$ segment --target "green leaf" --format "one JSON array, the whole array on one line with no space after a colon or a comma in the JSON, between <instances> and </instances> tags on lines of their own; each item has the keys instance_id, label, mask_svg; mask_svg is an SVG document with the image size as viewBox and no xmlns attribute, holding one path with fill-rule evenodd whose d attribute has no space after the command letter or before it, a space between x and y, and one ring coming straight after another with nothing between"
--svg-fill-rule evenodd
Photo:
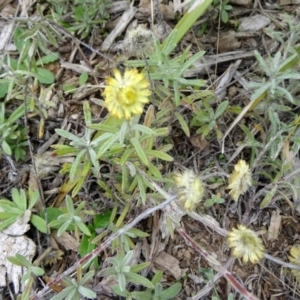
<instances>
[{"instance_id":1,"label":"green leaf","mask_svg":"<svg viewBox=\"0 0 300 300\"><path fill-rule=\"evenodd\" d=\"M99 215L99 214L94 217L93 224L95 229L98 228L106 228L110 222L111 212L110 210L106 210L104 213Z\"/></svg>"},{"instance_id":2,"label":"green leaf","mask_svg":"<svg viewBox=\"0 0 300 300\"><path fill-rule=\"evenodd\" d=\"M103 144L99 149L97 154L97 158L100 159L109 148L119 139L119 134L117 133L113 135L112 134L111 139L110 137L107 141L106 140Z\"/></svg>"},{"instance_id":3,"label":"green leaf","mask_svg":"<svg viewBox=\"0 0 300 300\"><path fill-rule=\"evenodd\" d=\"M55 52L44 56L37 61L37 66L43 65L46 64L57 61L60 57L60 54L57 52Z\"/></svg>"},{"instance_id":4,"label":"green leaf","mask_svg":"<svg viewBox=\"0 0 300 300\"><path fill-rule=\"evenodd\" d=\"M152 263L149 262L145 262L137 265L135 265L130 268L130 272L137 273L146 268Z\"/></svg>"},{"instance_id":5,"label":"green leaf","mask_svg":"<svg viewBox=\"0 0 300 300\"><path fill-rule=\"evenodd\" d=\"M72 221L70 218L69 220L68 220L61 225L57 233L58 238L59 237L66 231L67 231L68 228ZM53 223L56 221L52 222ZM49 225L50 227L50 224Z\"/></svg>"},{"instance_id":6,"label":"green leaf","mask_svg":"<svg viewBox=\"0 0 300 300\"><path fill-rule=\"evenodd\" d=\"M162 292L160 295L161 299L167 300L175 298L180 292L182 287L181 283L177 282L173 284L170 287L163 291Z\"/></svg>"},{"instance_id":7,"label":"green leaf","mask_svg":"<svg viewBox=\"0 0 300 300\"><path fill-rule=\"evenodd\" d=\"M47 207L46 210L47 215L47 219L48 223L53 222L51 221L57 220L58 217L64 213L61 209L53 207ZM45 212L43 209L40 214L41 214L41 216L45 221ZM59 227L53 227L57 229Z\"/></svg>"},{"instance_id":8,"label":"green leaf","mask_svg":"<svg viewBox=\"0 0 300 300\"><path fill-rule=\"evenodd\" d=\"M179 42L186 33L205 12L211 4L212 0L207 0L199 2L199 3L201 3L192 9L192 10L187 12L180 20L175 27L171 33L164 42L163 45L163 49L166 49L170 38L170 36L174 35L174 37L172 37L172 42L176 45L180 44L179 43ZM168 49L170 54L171 51ZM173 49L170 46L171 50Z\"/></svg>"},{"instance_id":9,"label":"green leaf","mask_svg":"<svg viewBox=\"0 0 300 300\"><path fill-rule=\"evenodd\" d=\"M87 72L83 72L80 76L79 78L79 82L80 86L82 86L87 82L88 78L88 74Z\"/></svg>"},{"instance_id":10,"label":"green leaf","mask_svg":"<svg viewBox=\"0 0 300 300\"><path fill-rule=\"evenodd\" d=\"M153 283L144 277L138 274L129 272L131 273L129 273L126 274L126 278L130 280L131 281L136 284L140 284L148 288L152 288L153 290L154 286Z\"/></svg>"},{"instance_id":11,"label":"green leaf","mask_svg":"<svg viewBox=\"0 0 300 300\"><path fill-rule=\"evenodd\" d=\"M78 251L81 257L82 257L94 250L96 245L89 242L95 238L95 233L94 231L91 235L91 236L84 235L80 243L80 245ZM92 230L92 228L90 225L90 230Z\"/></svg>"},{"instance_id":12,"label":"green leaf","mask_svg":"<svg viewBox=\"0 0 300 300\"><path fill-rule=\"evenodd\" d=\"M6 141L4 139L1 144L1 146L3 150L6 154L10 156L12 155L12 151L10 147Z\"/></svg>"},{"instance_id":13,"label":"green leaf","mask_svg":"<svg viewBox=\"0 0 300 300\"><path fill-rule=\"evenodd\" d=\"M277 190L277 185L275 185L266 195L262 201L260 205L260 209L262 209L268 206L271 201L273 198Z\"/></svg>"},{"instance_id":14,"label":"green leaf","mask_svg":"<svg viewBox=\"0 0 300 300\"><path fill-rule=\"evenodd\" d=\"M132 154L134 151L135 150L131 148L127 148L129 149L126 149L120 159L120 165L123 166L125 165L129 158Z\"/></svg>"},{"instance_id":15,"label":"green leaf","mask_svg":"<svg viewBox=\"0 0 300 300\"><path fill-rule=\"evenodd\" d=\"M138 183L140 195L143 205L144 204L146 203L146 189L147 187L144 181L143 177L142 177L138 174L137 173L135 178L136 178Z\"/></svg>"},{"instance_id":16,"label":"green leaf","mask_svg":"<svg viewBox=\"0 0 300 300\"><path fill-rule=\"evenodd\" d=\"M86 146L85 145L85 144L84 140L69 132L65 130L61 129L55 129L55 132L59 134L59 135L72 141L78 145Z\"/></svg>"},{"instance_id":17,"label":"green leaf","mask_svg":"<svg viewBox=\"0 0 300 300\"><path fill-rule=\"evenodd\" d=\"M73 181L74 181L76 176L78 177L82 175L82 164L84 163L84 159L86 156L87 151L86 149L82 149L77 155L72 165L70 172L70 180Z\"/></svg>"},{"instance_id":18,"label":"green leaf","mask_svg":"<svg viewBox=\"0 0 300 300\"><path fill-rule=\"evenodd\" d=\"M12 224L16 222L19 217L18 214L17 216L9 218L4 221L3 220L0 224L0 231L6 228Z\"/></svg>"},{"instance_id":19,"label":"green leaf","mask_svg":"<svg viewBox=\"0 0 300 300\"><path fill-rule=\"evenodd\" d=\"M187 123L183 117L182 115L177 112L175 112L175 115L179 122L181 126L181 127L186 135L189 137L190 137L190 132L189 127Z\"/></svg>"},{"instance_id":20,"label":"green leaf","mask_svg":"<svg viewBox=\"0 0 300 300\"><path fill-rule=\"evenodd\" d=\"M155 131L152 129L146 126L138 124L135 124L131 126L131 130L134 130L139 131L145 134L153 136L154 134L155 136Z\"/></svg>"},{"instance_id":21,"label":"green leaf","mask_svg":"<svg viewBox=\"0 0 300 300\"><path fill-rule=\"evenodd\" d=\"M14 264L20 266L26 266L24 267L30 268L31 267L31 263L23 256L17 253L14 257L8 257L8 261L9 261Z\"/></svg>"},{"instance_id":22,"label":"green leaf","mask_svg":"<svg viewBox=\"0 0 300 300\"><path fill-rule=\"evenodd\" d=\"M33 214L32 213L30 220L30 221L40 232L44 233L48 233L47 228L47 224L44 219L37 215Z\"/></svg>"},{"instance_id":23,"label":"green leaf","mask_svg":"<svg viewBox=\"0 0 300 300\"><path fill-rule=\"evenodd\" d=\"M31 270L36 276L40 276L44 274L45 273L43 269L39 267L32 267Z\"/></svg>"},{"instance_id":24,"label":"green leaf","mask_svg":"<svg viewBox=\"0 0 300 300\"><path fill-rule=\"evenodd\" d=\"M0 99L4 98L6 95L8 91L10 83L6 82L2 82L0 85Z\"/></svg>"},{"instance_id":25,"label":"green leaf","mask_svg":"<svg viewBox=\"0 0 300 300\"><path fill-rule=\"evenodd\" d=\"M149 165L148 159L145 152L140 143L136 137L134 137L130 139L131 143L136 151L136 153L140 159L143 164L147 166Z\"/></svg>"},{"instance_id":26,"label":"green leaf","mask_svg":"<svg viewBox=\"0 0 300 300\"><path fill-rule=\"evenodd\" d=\"M56 295L51 298L51 300L61 300L66 299L67 296L71 294L69 293L74 293L75 290L75 294L77 292L77 288L73 285L71 286L69 286L64 289Z\"/></svg>"},{"instance_id":27,"label":"green leaf","mask_svg":"<svg viewBox=\"0 0 300 300\"><path fill-rule=\"evenodd\" d=\"M157 150L146 150L144 151L148 157L149 156L150 156L158 158L165 161L172 161L174 160L173 157L161 151Z\"/></svg>"},{"instance_id":28,"label":"green leaf","mask_svg":"<svg viewBox=\"0 0 300 300\"><path fill-rule=\"evenodd\" d=\"M14 188L12 192L12 197L14 202L19 209L25 212L27 208L27 200L26 195L24 190L22 188L19 192L18 190Z\"/></svg>"},{"instance_id":29,"label":"green leaf","mask_svg":"<svg viewBox=\"0 0 300 300\"><path fill-rule=\"evenodd\" d=\"M58 144L56 145L52 145L51 147L55 149L53 153L59 156L62 156L68 154L77 154L79 151L79 149L76 149L72 146Z\"/></svg>"},{"instance_id":30,"label":"green leaf","mask_svg":"<svg viewBox=\"0 0 300 300\"><path fill-rule=\"evenodd\" d=\"M34 191L29 187L28 194L29 198L28 209L32 209L36 203L39 199L39 192L38 190Z\"/></svg>"},{"instance_id":31,"label":"green leaf","mask_svg":"<svg viewBox=\"0 0 300 300\"><path fill-rule=\"evenodd\" d=\"M40 83L45 84L53 84L55 80L53 73L43 68L37 68L37 77Z\"/></svg>"},{"instance_id":32,"label":"green leaf","mask_svg":"<svg viewBox=\"0 0 300 300\"><path fill-rule=\"evenodd\" d=\"M78 291L81 295L90 299L96 298L96 296L97 296L95 292L93 291L92 290L80 285L78 288Z\"/></svg>"},{"instance_id":33,"label":"green leaf","mask_svg":"<svg viewBox=\"0 0 300 300\"><path fill-rule=\"evenodd\" d=\"M229 102L227 99L226 101L222 101L220 105L218 107L215 113L214 118L216 119L220 117L226 109L229 103Z\"/></svg>"},{"instance_id":34,"label":"green leaf","mask_svg":"<svg viewBox=\"0 0 300 300\"><path fill-rule=\"evenodd\" d=\"M149 234L142 231L136 228L131 228L131 229L127 231L127 235L134 238L137 237L145 237L149 236Z\"/></svg>"},{"instance_id":35,"label":"green leaf","mask_svg":"<svg viewBox=\"0 0 300 300\"><path fill-rule=\"evenodd\" d=\"M88 236L91 236L91 233L87 226L81 221L76 222L77 225L81 231L83 233Z\"/></svg>"}]
</instances>

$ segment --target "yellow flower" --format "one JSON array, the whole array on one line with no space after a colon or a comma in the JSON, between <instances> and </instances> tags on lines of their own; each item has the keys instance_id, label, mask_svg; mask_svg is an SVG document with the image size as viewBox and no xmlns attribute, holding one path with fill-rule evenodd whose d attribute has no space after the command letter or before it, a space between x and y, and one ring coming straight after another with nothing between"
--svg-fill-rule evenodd
<instances>
[{"instance_id":1,"label":"yellow flower","mask_svg":"<svg viewBox=\"0 0 300 300\"><path fill-rule=\"evenodd\" d=\"M294 245L290 250L291 257L290 255L289 258L290 262L296 265L300 266L300 245ZM300 285L300 270L293 269L291 270L297 281Z\"/></svg>"},{"instance_id":2,"label":"yellow flower","mask_svg":"<svg viewBox=\"0 0 300 300\"><path fill-rule=\"evenodd\" d=\"M242 258L244 264L250 260L252 264L259 262L263 258L265 251L262 241L255 232L249 229L242 225L238 225L238 229L234 228L229 233L227 239L229 246L232 250L233 256L236 258Z\"/></svg>"},{"instance_id":3,"label":"yellow flower","mask_svg":"<svg viewBox=\"0 0 300 300\"><path fill-rule=\"evenodd\" d=\"M231 190L229 193L234 200L237 201L240 195L243 195L248 189L252 184L251 183L251 173L249 169L249 165L243 160L239 160L239 162L235 165L234 170L230 176L229 180L229 184L227 188Z\"/></svg>"},{"instance_id":4,"label":"yellow flower","mask_svg":"<svg viewBox=\"0 0 300 300\"><path fill-rule=\"evenodd\" d=\"M119 70L115 69L114 74L115 78L109 77L106 80L106 86L103 94L105 98L105 105L112 116L113 116L119 119L123 118L130 119L134 115L140 114L143 112L143 108L144 104L149 102L148 98L151 94L149 87L149 82L142 73L138 73L138 70L134 69L130 70L126 69L124 75L122 76Z\"/></svg>"},{"instance_id":5,"label":"yellow flower","mask_svg":"<svg viewBox=\"0 0 300 300\"><path fill-rule=\"evenodd\" d=\"M189 211L193 211L203 198L204 193L204 189L203 184L200 178L196 176L196 174L191 170L187 170L182 173L174 173L174 179L178 192L178 199L181 205L185 210Z\"/></svg>"}]
</instances>

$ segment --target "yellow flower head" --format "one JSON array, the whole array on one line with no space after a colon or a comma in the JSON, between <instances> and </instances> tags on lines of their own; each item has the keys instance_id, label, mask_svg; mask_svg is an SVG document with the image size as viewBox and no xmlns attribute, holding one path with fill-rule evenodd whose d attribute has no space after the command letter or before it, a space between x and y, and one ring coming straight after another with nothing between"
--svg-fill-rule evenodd
<instances>
[{"instance_id":1,"label":"yellow flower head","mask_svg":"<svg viewBox=\"0 0 300 300\"><path fill-rule=\"evenodd\" d=\"M231 190L229 193L234 200L237 201L240 195L243 195L248 189L252 184L251 183L251 173L249 169L249 165L243 160L239 160L237 164L235 165L234 170L230 176L229 180L229 184L227 188Z\"/></svg>"},{"instance_id":2,"label":"yellow flower head","mask_svg":"<svg viewBox=\"0 0 300 300\"><path fill-rule=\"evenodd\" d=\"M290 250L291 257L290 255L289 258L290 262L296 265L300 266L300 245L294 245ZM292 272L296 279L299 284L300 284L300 271L295 269L292 269Z\"/></svg>"},{"instance_id":3,"label":"yellow flower head","mask_svg":"<svg viewBox=\"0 0 300 300\"><path fill-rule=\"evenodd\" d=\"M181 205L185 210L189 211L193 211L203 198L204 193L204 189L203 184L200 178L196 176L196 174L191 170L187 170L182 173L174 173L174 179L178 192L178 199Z\"/></svg>"},{"instance_id":4,"label":"yellow flower head","mask_svg":"<svg viewBox=\"0 0 300 300\"><path fill-rule=\"evenodd\" d=\"M119 119L123 118L130 119L133 115L137 115L142 113L144 104L149 102L148 98L151 94L149 87L149 82L142 73L138 73L138 70L134 69L126 69L124 75L122 76L119 70L115 69L114 74L115 78L109 77L106 80L106 86L103 94L105 98L105 105L112 116L113 116Z\"/></svg>"},{"instance_id":5,"label":"yellow flower head","mask_svg":"<svg viewBox=\"0 0 300 300\"><path fill-rule=\"evenodd\" d=\"M232 248L232 253L235 258L242 258L244 264L250 260L252 264L259 262L263 258L265 251L262 241L255 232L249 229L242 225L238 225L238 229L234 228L229 233L227 239L230 248Z\"/></svg>"}]
</instances>

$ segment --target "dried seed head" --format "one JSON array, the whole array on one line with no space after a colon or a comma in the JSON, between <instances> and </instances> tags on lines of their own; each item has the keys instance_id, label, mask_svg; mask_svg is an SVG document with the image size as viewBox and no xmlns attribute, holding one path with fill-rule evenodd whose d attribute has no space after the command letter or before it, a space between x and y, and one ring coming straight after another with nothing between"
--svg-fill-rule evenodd
<instances>
[{"instance_id":1,"label":"dried seed head","mask_svg":"<svg viewBox=\"0 0 300 300\"><path fill-rule=\"evenodd\" d=\"M175 173L174 176L175 185L176 185L178 193L178 199L180 204L185 210L190 211L196 210L195 209L202 199L204 194L204 189L203 184L200 178L191 170L187 170L182 173Z\"/></svg>"},{"instance_id":2,"label":"dried seed head","mask_svg":"<svg viewBox=\"0 0 300 300\"><path fill-rule=\"evenodd\" d=\"M133 56L140 58L146 57L150 55L154 50L154 36L153 32L147 29L146 29L141 25L138 26L138 27L134 29L128 30L124 40L123 47L124 45L124 51L129 53L132 57Z\"/></svg>"},{"instance_id":3,"label":"dried seed head","mask_svg":"<svg viewBox=\"0 0 300 300\"><path fill-rule=\"evenodd\" d=\"M239 162L235 165L234 170L231 174L229 180L229 186L226 188L232 190L229 192L232 198L236 201L238 200L239 196L244 194L252 184L251 181L251 172L249 169L249 165L243 160L239 160Z\"/></svg>"}]
</instances>

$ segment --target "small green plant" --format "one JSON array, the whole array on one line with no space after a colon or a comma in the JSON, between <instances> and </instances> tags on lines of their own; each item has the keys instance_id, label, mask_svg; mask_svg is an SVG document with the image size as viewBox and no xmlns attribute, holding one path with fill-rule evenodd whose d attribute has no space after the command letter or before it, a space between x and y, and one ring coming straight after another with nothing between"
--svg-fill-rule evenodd
<instances>
[{"instance_id":1,"label":"small green plant","mask_svg":"<svg viewBox=\"0 0 300 300\"><path fill-rule=\"evenodd\" d=\"M24 138L24 132L16 122L19 119L24 115L24 105L20 105L15 111L10 114L8 118L6 116L7 114L4 101L0 105L0 157L2 152L6 153L7 155L11 155L14 153L16 159L22 158L24 152L20 148L22 149L22 146L25 146L24 141L19 141ZM19 142L17 146L17 141Z\"/></svg>"},{"instance_id":2,"label":"small green plant","mask_svg":"<svg viewBox=\"0 0 300 300\"><path fill-rule=\"evenodd\" d=\"M91 235L86 235L85 233L80 242L79 249L79 253L81 257L83 257L89 253L91 253L96 247L96 243L92 241L98 236L97 231L101 228L106 228L109 224L110 219L111 215L111 211L107 211L102 214L98 214L93 217L93 220L92 225L88 225L88 228L91 233ZM94 258L89 264L95 269L98 270L99 267L98 258Z\"/></svg>"},{"instance_id":3,"label":"small green plant","mask_svg":"<svg viewBox=\"0 0 300 300\"><path fill-rule=\"evenodd\" d=\"M180 293L182 285L178 282L173 284L169 287L163 290L163 286L160 282L162 278L163 274L163 272L162 271L158 271L153 277L151 281L154 286L153 290L152 288L148 288L144 291L134 291L129 294L133 298L131 299L142 300L164 300L175 299L176 296Z\"/></svg>"},{"instance_id":4,"label":"small green plant","mask_svg":"<svg viewBox=\"0 0 300 300\"><path fill-rule=\"evenodd\" d=\"M195 87L198 89L204 86L205 84L204 80L192 79L185 79L184 74L190 67L204 55L205 51L200 51L190 57L189 56L190 47L186 48L183 53L176 57L171 59L169 56L176 46L174 40L176 36L176 30L169 36L167 44L161 45L156 39L154 42L155 46L155 50L150 56L147 62L141 60L137 61L128 61L124 64L133 67L142 67L149 66L150 70L149 74L152 80L162 80L166 89L171 87L174 94L174 103L179 107L182 96L179 91L186 87Z\"/></svg>"},{"instance_id":5,"label":"small green plant","mask_svg":"<svg viewBox=\"0 0 300 300\"><path fill-rule=\"evenodd\" d=\"M11 149L13 154L16 161L23 160L25 159L27 151L25 150L28 145L27 137L24 126L19 124L16 130L17 136L15 139L11 139L10 137L7 138L7 142Z\"/></svg>"},{"instance_id":6,"label":"small green plant","mask_svg":"<svg viewBox=\"0 0 300 300\"><path fill-rule=\"evenodd\" d=\"M44 270L36 265L36 263L31 263L23 256L19 254L17 254L13 257L9 257L8 260L11 263L15 265L24 267L27 269L21 280L22 283L26 283L24 289L22 293L21 300L28 300L31 292L32 292L32 288L34 284L36 276L40 276L44 274Z\"/></svg>"},{"instance_id":7,"label":"small green plant","mask_svg":"<svg viewBox=\"0 0 300 300\"><path fill-rule=\"evenodd\" d=\"M196 110L192 120L190 124L191 126L199 128L196 132L196 133L201 134L205 137L209 135L210 134L212 130L214 130L216 134L218 139L222 138L223 134L219 128L218 127L217 119L221 117L227 108L229 103L228 99L220 103L216 110L214 110L211 106L211 105L208 100L204 100L202 101L203 107L200 107Z\"/></svg>"},{"instance_id":8,"label":"small green plant","mask_svg":"<svg viewBox=\"0 0 300 300\"><path fill-rule=\"evenodd\" d=\"M96 293L90 289L85 286L87 284L92 280L94 275L94 271L90 271L85 274L83 278L77 280L73 278L69 277L65 277L63 280L64 284L66 287L59 293L50 299L53 300L78 300L84 297L89 298L87 299L92 299L96 298ZM81 273L81 271L77 271L77 278L78 276L79 278L78 273Z\"/></svg>"},{"instance_id":9,"label":"small green plant","mask_svg":"<svg viewBox=\"0 0 300 300\"><path fill-rule=\"evenodd\" d=\"M83 185L86 178L90 173L92 169L95 176L97 177L100 166L98 158L100 152L106 152L102 149L106 149L116 141L118 137L115 137L113 133L108 132L96 138L93 138L94 130L89 128L92 120L90 107L87 101L85 101L83 107L85 122L87 126L84 135L80 137L65 130L61 129L56 129L56 132L63 137L71 140L70 145L57 144L52 147L56 149L54 153L60 156L68 154L77 155L73 163L74 164L65 164L61 172L70 174L70 182L74 183L75 187L71 196L75 196Z\"/></svg>"},{"instance_id":10,"label":"small green plant","mask_svg":"<svg viewBox=\"0 0 300 300\"><path fill-rule=\"evenodd\" d=\"M83 209L85 205L85 202L81 202L75 210L74 205L72 198L68 195L66 197L66 203L67 213L58 216L57 220L50 222L48 226L51 227L59 227L57 234L57 236L61 236L70 226L74 226L75 230L75 235L77 238L78 241L79 239L79 231L89 236L92 235L90 231L83 221L83 218L88 214L93 214L93 212L84 210Z\"/></svg>"},{"instance_id":11,"label":"small green plant","mask_svg":"<svg viewBox=\"0 0 300 300\"><path fill-rule=\"evenodd\" d=\"M132 193L138 185L141 192L141 198L143 204L146 200L146 188L151 186L139 172L140 169L148 168L152 176L158 178L162 177L159 170L152 162L155 158L167 161L173 161L172 157L165 153L173 146L165 145L157 150L153 150L155 137L164 136L168 133L168 128L150 129L151 123L147 126L138 124L139 118L133 118L129 121L120 121L113 117L108 117L104 123L100 124L91 124L91 113L89 104L86 100L84 103L84 114L87 127L83 137L79 137L71 133L61 129L56 129L56 133L72 141L69 145L58 144L53 146L55 154L60 156L68 154L76 155L73 163L65 164L61 172L70 174L70 179L69 184L75 186L72 193L72 196L76 195L88 176L92 173L96 178L100 177L99 170L100 168L99 159L115 166L116 175L116 179L121 181L121 190L119 185L118 190L125 196L127 192L131 194L125 197L132 197ZM99 185L109 193L109 189L103 179L99 179ZM111 194L107 196L113 197Z\"/></svg>"},{"instance_id":12,"label":"small green plant","mask_svg":"<svg viewBox=\"0 0 300 300\"><path fill-rule=\"evenodd\" d=\"M234 8L229 4L228 4L230 0L215 0L214 3L215 6L218 6L218 9L220 13L222 22L225 23L227 23L229 19L228 11L232 10Z\"/></svg>"},{"instance_id":13,"label":"small green plant","mask_svg":"<svg viewBox=\"0 0 300 300\"><path fill-rule=\"evenodd\" d=\"M34 192L29 188L28 195L29 200L27 201L26 191L22 189L19 191L13 187L12 192L12 197L13 201L10 201L4 198L0 199L0 208L3 210L0 213L0 220L3 220L0 224L0 230L4 229L15 222L26 214L30 216L30 220L31 224L35 226L38 230L44 233L47 233L47 228L46 223L44 219L37 215L32 213L32 209L39 199L39 195L38 191Z\"/></svg>"},{"instance_id":14,"label":"small green plant","mask_svg":"<svg viewBox=\"0 0 300 300\"><path fill-rule=\"evenodd\" d=\"M134 256L134 251L130 251L125 255L121 252L114 257L108 258L109 262L111 262L112 266L104 269L99 272L99 276L103 277L114 276L116 277L118 284L112 287L112 288L116 294L121 295L126 291L127 284L130 282L137 284L140 284L146 287L154 289L153 283L146 278L138 274L137 273L150 265L150 262L147 262L132 266L130 264Z\"/></svg>"},{"instance_id":15,"label":"small green plant","mask_svg":"<svg viewBox=\"0 0 300 300\"><path fill-rule=\"evenodd\" d=\"M219 196L217 195L212 195L212 197L208 199L204 202L204 206L209 207L213 206L215 204L221 204L225 202L225 200Z\"/></svg>"},{"instance_id":16,"label":"small green plant","mask_svg":"<svg viewBox=\"0 0 300 300\"><path fill-rule=\"evenodd\" d=\"M300 79L300 72L293 68L288 68L294 59L294 55L290 55L286 58L283 57L280 51L276 52L274 58L270 57L265 61L259 53L255 50L254 54L261 68L267 77L268 79L264 78L258 82L250 82L249 87L257 89L251 97L251 99L255 99L259 95L267 92L268 97L269 101L267 101L266 105L270 105L268 103L276 100L277 104L285 104L286 102L282 100L287 100L294 105L300 105L299 100L298 102L296 97L295 99L289 90L288 86L285 86L285 81L290 80L292 81Z\"/></svg>"},{"instance_id":17,"label":"small green plant","mask_svg":"<svg viewBox=\"0 0 300 300\"><path fill-rule=\"evenodd\" d=\"M37 50L37 46L34 42L30 42L28 31L23 30L19 28L15 30L14 38L14 42L16 46L19 53L19 59L17 60L13 58L8 57L7 64L13 71L22 74L26 72L30 75L37 78L40 83L47 84L52 84L55 79L53 74L49 71L43 67L44 65L58 60L60 55L57 53L53 53L42 56L37 60L35 60L35 55ZM36 33L31 32L33 36Z\"/></svg>"},{"instance_id":18,"label":"small green plant","mask_svg":"<svg viewBox=\"0 0 300 300\"><path fill-rule=\"evenodd\" d=\"M53 17L57 20L71 32L75 33L81 37L81 39L84 39L91 33L92 29L102 24L106 21L109 16L107 12L106 13L106 8L110 1L104 0L87 0L89 1L82 0L70 1L66 0L67 1L52 1L49 3L54 4L54 10ZM68 12L72 11L72 18L65 18L66 13L70 13Z\"/></svg>"}]
</instances>

